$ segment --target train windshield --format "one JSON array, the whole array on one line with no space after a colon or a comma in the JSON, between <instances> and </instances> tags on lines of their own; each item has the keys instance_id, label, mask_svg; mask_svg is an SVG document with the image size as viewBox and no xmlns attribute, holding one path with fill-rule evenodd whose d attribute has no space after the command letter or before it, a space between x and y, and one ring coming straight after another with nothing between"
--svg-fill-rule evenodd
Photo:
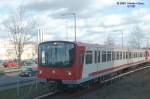
<instances>
[{"instance_id":1,"label":"train windshield","mask_svg":"<svg viewBox=\"0 0 150 99\"><path fill-rule=\"evenodd\" d=\"M59 42L48 42L46 43L40 44L39 47L39 65L43 66L52 67L68 67L72 65L73 64L75 49L75 45L73 43Z\"/></svg>"}]
</instances>

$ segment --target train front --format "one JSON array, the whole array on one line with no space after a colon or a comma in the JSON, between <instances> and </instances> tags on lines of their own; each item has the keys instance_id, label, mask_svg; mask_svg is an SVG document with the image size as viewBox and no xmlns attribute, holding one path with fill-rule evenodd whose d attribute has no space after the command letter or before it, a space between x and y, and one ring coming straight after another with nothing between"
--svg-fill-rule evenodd
<instances>
[{"instance_id":1,"label":"train front","mask_svg":"<svg viewBox=\"0 0 150 99\"><path fill-rule=\"evenodd\" d=\"M79 68L77 67L81 65L78 64L78 61L76 53L78 53L76 44L72 42L62 41L48 41L50 42L45 42L40 44L39 46L38 55L38 77L43 79L47 79L47 81L59 82L63 84L73 84L73 82L76 83L76 80L80 78L81 72L81 70L79 73Z\"/></svg>"}]
</instances>

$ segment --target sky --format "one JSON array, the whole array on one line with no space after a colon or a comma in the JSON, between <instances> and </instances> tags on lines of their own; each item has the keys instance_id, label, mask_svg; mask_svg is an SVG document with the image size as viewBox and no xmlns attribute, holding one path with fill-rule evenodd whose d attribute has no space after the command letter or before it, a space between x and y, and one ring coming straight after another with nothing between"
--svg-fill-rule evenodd
<instances>
[{"instance_id":1,"label":"sky","mask_svg":"<svg viewBox=\"0 0 150 99\"><path fill-rule=\"evenodd\" d=\"M114 39L116 44L121 45L122 33L123 33L124 42L127 46L128 38L129 40L129 35L133 30L138 25L143 32L146 37L149 37L150 29L150 1L148 0L0 0L0 40L9 39L8 30L7 32L3 24L16 9L17 7L21 5L25 10L27 14L25 14L37 23L38 23L37 28L43 31L45 41L52 40L65 40L74 41L74 18L72 14L71 16L71 13L75 13L77 22L76 21L77 26L76 29L77 37L77 41L83 42L94 43L103 44L103 43L109 35L110 36ZM139 3L134 5L134 7L121 4L119 3ZM35 30L35 32L33 36L36 38L37 34L38 34L38 30ZM144 39L143 42L145 42Z\"/></svg>"}]
</instances>

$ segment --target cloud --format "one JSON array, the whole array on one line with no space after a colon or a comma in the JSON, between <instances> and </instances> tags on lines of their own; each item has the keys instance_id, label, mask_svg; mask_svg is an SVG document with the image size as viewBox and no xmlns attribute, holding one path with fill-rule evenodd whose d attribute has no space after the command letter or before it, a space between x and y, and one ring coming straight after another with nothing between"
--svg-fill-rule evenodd
<instances>
[{"instance_id":1,"label":"cloud","mask_svg":"<svg viewBox=\"0 0 150 99\"><path fill-rule=\"evenodd\" d=\"M113 7L115 5L116 7L116 1L112 0L107 1L103 0L31 0L33 1L29 0L26 0L24 4L24 7L30 11L34 11L39 13L40 12L45 13L45 12L49 13L50 16L55 18L55 16L60 15L62 13L76 13L79 18L86 18L99 15L101 13L107 8L108 9L109 7Z\"/></svg>"},{"instance_id":2,"label":"cloud","mask_svg":"<svg viewBox=\"0 0 150 99\"><path fill-rule=\"evenodd\" d=\"M116 4L117 0L63 0L24 0L26 1L20 0L18 4L18 2L15 2L19 0L14 0L8 1L9 0L5 1L5 7L8 3L10 6L10 8L14 9L14 6L18 5L20 3L27 9L28 16L29 16L39 24L38 28L44 29L45 39L46 40L66 40L66 36L67 32L69 36L69 40L73 41L74 39L74 20L72 16L66 16L62 17L61 14L64 13L76 13L77 21L77 40L85 42L92 42L103 43L107 35L112 35L115 39L116 42L120 41L121 37L121 31L123 31L125 39L127 39L129 34L133 27L137 25L138 24L142 30L147 33L150 31L149 28L150 28L149 23L150 22L149 7L147 7L148 1L144 0L145 5L140 8L128 8L118 7ZM22 1L24 2L22 4L21 1ZM0 5L1 8L3 6L1 5ZM134 0L129 0L132 1ZM0 18L2 17L1 15Z\"/></svg>"},{"instance_id":3,"label":"cloud","mask_svg":"<svg viewBox=\"0 0 150 99\"><path fill-rule=\"evenodd\" d=\"M67 12L76 12L83 11L81 10L88 8L86 7L90 4L90 0L66 0L68 1L64 0L34 0L30 1L28 0L28 2L26 2L25 7L31 10L40 11L46 11L44 10L51 11L58 10L63 8L66 9Z\"/></svg>"},{"instance_id":4,"label":"cloud","mask_svg":"<svg viewBox=\"0 0 150 99\"><path fill-rule=\"evenodd\" d=\"M105 16L104 19L105 23L104 21L104 25L119 25L123 23L124 23L123 16L121 15L116 14L112 14L112 15Z\"/></svg>"},{"instance_id":5,"label":"cloud","mask_svg":"<svg viewBox=\"0 0 150 99\"><path fill-rule=\"evenodd\" d=\"M0 23L0 39L8 38L8 33L5 29L4 24L3 26L3 21L7 19L8 15L0 15L0 20L1 18Z\"/></svg>"}]
</instances>

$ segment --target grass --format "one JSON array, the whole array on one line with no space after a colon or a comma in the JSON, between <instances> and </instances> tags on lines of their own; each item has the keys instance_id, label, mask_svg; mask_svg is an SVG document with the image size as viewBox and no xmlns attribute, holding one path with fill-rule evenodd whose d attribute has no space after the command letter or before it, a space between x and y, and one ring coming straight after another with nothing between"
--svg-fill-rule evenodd
<instances>
[{"instance_id":1,"label":"grass","mask_svg":"<svg viewBox=\"0 0 150 99\"><path fill-rule=\"evenodd\" d=\"M48 91L49 89L45 86L38 84L38 87L36 88L35 84L30 84L32 85L21 86L19 89L19 96L17 96L17 88L15 88L3 91L0 91L0 99L29 99L34 97L38 95Z\"/></svg>"}]
</instances>

